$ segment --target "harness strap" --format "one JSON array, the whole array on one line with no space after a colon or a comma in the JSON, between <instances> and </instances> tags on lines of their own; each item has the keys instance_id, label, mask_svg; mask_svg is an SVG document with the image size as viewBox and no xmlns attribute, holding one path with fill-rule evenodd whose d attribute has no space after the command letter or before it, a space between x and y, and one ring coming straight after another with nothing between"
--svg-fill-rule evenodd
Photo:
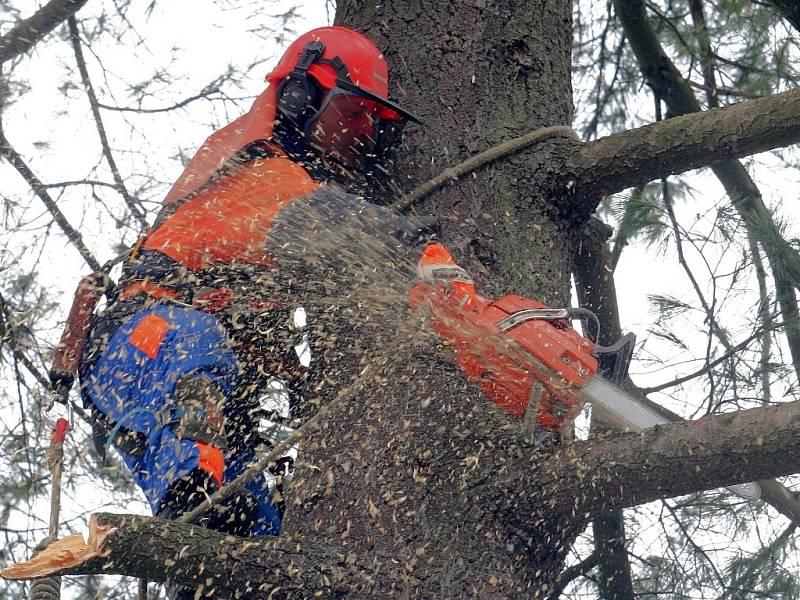
<instances>
[{"instance_id":1,"label":"harness strap","mask_svg":"<svg viewBox=\"0 0 800 600\"><path fill-rule=\"evenodd\" d=\"M180 294L175 290L156 284L150 283L144 280L139 280L131 283L122 290L120 297L126 299L134 296L140 293L143 293L157 299L164 299L175 300L179 298Z\"/></svg>"}]
</instances>

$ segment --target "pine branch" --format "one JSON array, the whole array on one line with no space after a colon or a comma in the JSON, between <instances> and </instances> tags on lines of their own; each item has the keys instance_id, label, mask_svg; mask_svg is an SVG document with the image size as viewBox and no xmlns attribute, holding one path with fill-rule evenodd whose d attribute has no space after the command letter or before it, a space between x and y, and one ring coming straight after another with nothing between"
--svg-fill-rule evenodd
<instances>
[{"instance_id":1,"label":"pine branch","mask_svg":"<svg viewBox=\"0 0 800 600\"><path fill-rule=\"evenodd\" d=\"M27 51L49 34L62 22L73 15L86 4L87 0L52 0L33 15L17 24L14 28L0 38L0 64Z\"/></svg>"},{"instance_id":2,"label":"pine branch","mask_svg":"<svg viewBox=\"0 0 800 600\"><path fill-rule=\"evenodd\" d=\"M608 236L607 227L599 221L593 219L585 229L578 246L581 251L577 254L574 272L578 297L582 305L590 303L604 325L605 337L601 338L601 343L611 343L622 335L612 272L607 268L604 248L605 240ZM792 522L800 524L800 500L794 493L779 482L760 477L758 482L762 490L762 499ZM645 394L676 385L702 374L697 372L655 388L636 389L640 400L655 410L663 412L667 419L675 421L680 420L680 416L647 399ZM732 348L732 352L739 351L751 343L761 332L757 332ZM729 358L729 352L703 367L704 371ZM630 382L630 388L636 387Z\"/></svg>"},{"instance_id":3,"label":"pine branch","mask_svg":"<svg viewBox=\"0 0 800 600\"><path fill-rule=\"evenodd\" d=\"M736 114L746 129L751 122L775 120L772 125L784 130L800 123L800 110L794 117L784 113L772 103L780 98L800 100L800 89L759 100L744 102L725 108L701 112L701 106L690 87L667 55L650 25L642 0L614 0L616 10L647 83L668 106L668 116L679 115L664 122L668 123L691 116L702 120L702 115ZM800 286L800 256L783 238L769 211L764 204L758 188L740 162L733 160L706 160L721 183L747 228L763 247L771 265L788 343L796 375L800 380L800 314L793 288ZM704 73L707 86L715 87L711 48L707 41L702 45ZM694 6L695 25L700 31L700 36L703 40L705 23L701 7ZM731 142L737 146L747 134ZM722 128L713 132L723 134L719 139L727 137ZM715 106L716 98L710 93L711 105ZM743 113L744 107L756 112Z\"/></svg>"}]
</instances>

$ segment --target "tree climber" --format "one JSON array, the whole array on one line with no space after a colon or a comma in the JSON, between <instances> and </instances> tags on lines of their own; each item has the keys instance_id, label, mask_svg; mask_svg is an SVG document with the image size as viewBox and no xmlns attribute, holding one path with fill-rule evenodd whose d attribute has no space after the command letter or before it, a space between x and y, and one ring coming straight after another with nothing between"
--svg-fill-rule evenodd
<instances>
[{"instance_id":1,"label":"tree climber","mask_svg":"<svg viewBox=\"0 0 800 600\"><path fill-rule=\"evenodd\" d=\"M80 369L82 394L95 422L95 439L99 448L114 444L157 516L176 519L240 473L254 460L258 443L259 398L275 377L289 389L292 415L302 420L327 400L324 393L336 387L322 384L344 377L336 368L348 354L365 360L358 341L360 312L335 308L323 311L324 329L312 341L314 373L309 373L295 354L298 335L291 323L291 310L309 303L336 305L335 295L364 298L363 288L346 289L339 274L366 260L363 249L370 245L404 275L398 278L403 306L428 302L465 315L464 328L502 306L476 294L471 278L434 239L436 219L399 216L343 190L367 192L374 183L371 174L395 142L405 122L418 119L388 99L388 67L378 48L362 34L337 26L316 29L295 40L266 79L269 85L246 113L208 138L168 193L155 224L135 246L123 267L119 299L94 320ZM475 347L472 331L456 331L447 319L432 319L431 326L455 348L458 364L488 397L518 419L524 416L534 379L513 357ZM282 516L263 477L249 482L245 489L206 514L204 526L240 536L278 535ZM554 432L563 422L562 417L538 419ZM364 265L362 283L368 285L374 265ZM194 598L194 591L180 587L175 598ZM407 298L409 283L415 276L421 281ZM550 394L536 401L549 411ZM481 361L489 354L496 363L494 370ZM377 274L382 290L389 271ZM350 244L359 235L366 245Z\"/></svg>"},{"instance_id":2,"label":"tree climber","mask_svg":"<svg viewBox=\"0 0 800 600\"><path fill-rule=\"evenodd\" d=\"M95 441L102 447L113 443L157 516L176 518L242 472L253 459L259 440L257 432L259 397L272 377L280 377L292 393L294 416L304 415L303 388L309 379L294 350L298 338L289 321L292 293L300 285L298 274L284 274L280 245L272 236L292 204L315 203L346 218L356 213L378 231L391 233L401 246L415 247L430 237L433 220L402 217L337 190L337 186L354 187L391 145L405 122L416 118L388 99L388 66L376 46L363 35L342 27L324 27L304 34L291 45L266 79L270 85L255 101L250 111L209 137L170 190L155 224L140 240L123 267L119 299L94 320L80 369L82 393L95 421ZM233 534L248 536L277 535L282 519L263 478L249 482L245 490L207 516L202 525ZM296 236L288 226L282 241Z\"/></svg>"}]
</instances>

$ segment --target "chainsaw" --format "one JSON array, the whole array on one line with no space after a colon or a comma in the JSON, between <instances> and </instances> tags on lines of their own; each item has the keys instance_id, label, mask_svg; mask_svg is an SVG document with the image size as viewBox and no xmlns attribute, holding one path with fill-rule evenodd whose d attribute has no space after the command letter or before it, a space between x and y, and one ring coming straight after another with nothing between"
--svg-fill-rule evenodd
<instances>
[{"instance_id":1,"label":"chainsaw","mask_svg":"<svg viewBox=\"0 0 800 600\"><path fill-rule=\"evenodd\" d=\"M537 446L553 445L573 422L588 401L596 417L622 431L638 432L654 426L680 420L676 415L623 389L635 344L635 335L627 334L611 346L601 346L581 335L570 324L573 319L592 319L600 331L597 316L585 309L553 309L535 300L510 294L493 301L473 293L468 296L454 288L429 282L416 283L409 296L409 303L414 309L424 304L429 310L429 321L433 329L453 348L458 364L468 378L479 386L484 395L521 423L523 433ZM756 482L728 485L729 491L747 500L757 500L762 492Z\"/></svg>"}]
</instances>

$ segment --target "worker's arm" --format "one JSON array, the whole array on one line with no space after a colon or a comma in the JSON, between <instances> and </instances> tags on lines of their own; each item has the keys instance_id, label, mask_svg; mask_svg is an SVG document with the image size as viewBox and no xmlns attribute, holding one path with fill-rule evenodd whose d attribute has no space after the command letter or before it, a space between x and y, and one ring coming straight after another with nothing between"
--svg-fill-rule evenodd
<instances>
[{"instance_id":1,"label":"worker's arm","mask_svg":"<svg viewBox=\"0 0 800 600\"><path fill-rule=\"evenodd\" d=\"M428 241L436 238L439 230L437 218L400 215L331 186L322 186L301 200L291 203L279 212L273 223L269 238L268 251L276 260L281 270L304 275L305 282L313 280L337 286L388 285L398 284L398 293L404 294L409 282L416 278L416 264L420 253Z\"/></svg>"}]
</instances>

